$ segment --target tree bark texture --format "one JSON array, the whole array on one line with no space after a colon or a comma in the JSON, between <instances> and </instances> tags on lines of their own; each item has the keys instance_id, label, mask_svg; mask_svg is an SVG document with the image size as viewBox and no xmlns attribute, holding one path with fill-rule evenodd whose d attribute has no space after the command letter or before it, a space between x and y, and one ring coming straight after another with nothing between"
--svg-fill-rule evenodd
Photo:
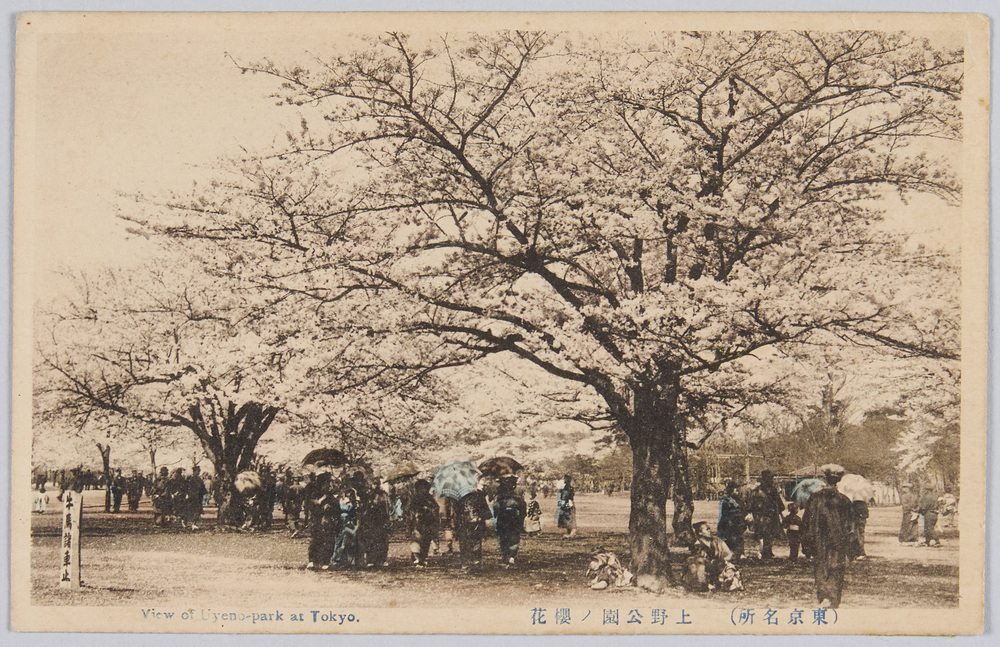
<instances>
[{"instance_id":1,"label":"tree bark texture","mask_svg":"<svg viewBox=\"0 0 1000 647\"><path fill-rule=\"evenodd\" d=\"M633 454L633 473L629 527L632 569L636 577L636 585L654 591L661 591L675 583L670 562L669 540L667 530L666 505L673 472L674 436L677 432L676 417L678 394L678 380L674 380L635 390L634 416L627 431Z\"/></svg>"},{"instance_id":2,"label":"tree bark texture","mask_svg":"<svg viewBox=\"0 0 1000 647\"><path fill-rule=\"evenodd\" d=\"M214 495L218 506L218 525L231 525L236 522L231 504L234 480L239 473L251 467L258 442L273 421L279 410L275 407L252 402L238 406L231 401L219 407L215 403L195 404L188 409L189 418L180 418L197 436L213 466L216 474Z\"/></svg>"}]
</instances>

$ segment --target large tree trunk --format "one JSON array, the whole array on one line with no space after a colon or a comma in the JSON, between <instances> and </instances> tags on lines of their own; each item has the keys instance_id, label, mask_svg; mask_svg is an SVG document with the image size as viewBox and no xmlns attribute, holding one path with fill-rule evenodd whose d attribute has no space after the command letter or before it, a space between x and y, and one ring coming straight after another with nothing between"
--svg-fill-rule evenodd
<instances>
[{"instance_id":1,"label":"large tree trunk","mask_svg":"<svg viewBox=\"0 0 1000 647\"><path fill-rule=\"evenodd\" d=\"M237 475L251 467L257 443L273 421L278 412L278 408L251 402L237 407L235 403L229 402L223 407L216 406L215 402L207 402L204 406L199 404L189 407L189 418L177 417L187 426L193 430L199 439L206 454L213 464L216 477L213 483L214 495L218 508L217 525L241 525L242 520L238 510L233 507L234 481Z\"/></svg>"},{"instance_id":2,"label":"large tree trunk","mask_svg":"<svg viewBox=\"0 0 1000 647\"><path fill-rule=\"evenodd\" d=\"M648 389L636 389L634 416L628 432L633 454L633 470L630 519L629 526L632 569L636 577L636 586L658 592L675 583L670 562L669 540L667 530L666 502L674 469L674 437L677 432L676 417L679 382L675 379L664 386L658 385Z\"/></svg>"}]
</instances>

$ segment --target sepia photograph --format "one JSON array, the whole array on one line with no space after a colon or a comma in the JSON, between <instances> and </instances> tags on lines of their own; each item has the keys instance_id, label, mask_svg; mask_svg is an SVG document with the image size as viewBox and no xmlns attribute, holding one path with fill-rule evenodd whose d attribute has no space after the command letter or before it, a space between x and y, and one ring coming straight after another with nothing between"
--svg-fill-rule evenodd
<instances>
[{"instance_id":1,"label":"sepia photograph","mask_svg":"<svg viewBox=\"0 0 1000 647\"><path fill-rule=\"evenodd\" d=\"M974 634L983 632L986 494L989 22L973 14L435 13L55 13L22 13L17 20L14 164L11 569L11 620L14 631L187 633L472 634Z\"/></svg>"}]
</instances>

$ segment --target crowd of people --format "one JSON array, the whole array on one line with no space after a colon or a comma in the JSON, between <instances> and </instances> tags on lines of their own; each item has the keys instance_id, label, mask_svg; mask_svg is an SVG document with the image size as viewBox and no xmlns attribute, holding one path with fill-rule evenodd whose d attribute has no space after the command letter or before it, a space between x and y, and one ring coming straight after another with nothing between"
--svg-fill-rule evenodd
<instances>
[{"instance_id":1,"label":"crowd of people","mask_svg":"<svg viewBox=\"0 0 1000 647\"><path fill-rule=\"evenodd\" d=\"M275 506L280 504L290 536L308 535L307 566L317 570L377 568L388 565L390 537L404 534L413 568L426 568L429 556L454 554L463 570L480 569L483 559L483 541L495 537L501 567L516 568L523 535L540 533L543 527L538 484L521 489L515 474L479 479L474 490L458 498L437 498L429 480L415 477L389 482L355 467L325 468L298 476L289 470L279 476L264 464L241 486L242 473L224 492L213 491L211 476L205 479L196 465L188 475L183 468L162 468L153 479L133 470L129 477L115 470L108 486L114 513L119 511L124 498L130 511L137 511L143 494L151 498L154 524L197 531L203 511L213 497L242 530L268 529ZM788 563L796 563L801 555L812 562L818 606L838 608L849 562L866 559L865 538L869 501L844 496L836 487L846 471L836 464L822 466L823 480L804 502L785 501L770 470L762 470L758 484L751 486L729 481L719 499L719 514L715 533L708 522L695 522L681 581L691 589L732 591L743 589L741 567L747 559L774 560L774 543L788 541ZM958 501L951 495L938 496L931 490L903 483L900 494L903 515L898 540L903 545L939 546L938 512L953 523ZM593 589L622 585L632 577L613 554L597 551L587 572ZM577 531L574 479L567 474L556 494L555 526L572 539ZM47 477L34 479L33 512L45 512ZM80 491L87 488L82 470L71 470L58 485Z\"/></svg>"},{"instance_id":2,"label":"crowd of people","mask_svg":"<svg viewBox=\"0 0 1000 647\"><path fill-rule=\"evenodd\" d=\"M530 503L518 487L518 477L510 473L495 479L480 478L474 490L459 498L436 498L428 479L416 478L394 483L384 482L362 470L346 470L325 469L301 477L287 476L281 501L287 527L294 537L307 532L309 539L307 567L315 570L377 568L388 565L389 538L397 531L402 533L408 543L411 563L414 568L425 568L431 555L456 555L462 570L474 570L483 567L483 541L493 537L497 542L500 565L507 569L517 567L522 535L541 532L541 509L534 488L529 493ZM576 529L571 478L566 476L560 494L556 523L571 535Z\"/></svg>"}]
</instances>

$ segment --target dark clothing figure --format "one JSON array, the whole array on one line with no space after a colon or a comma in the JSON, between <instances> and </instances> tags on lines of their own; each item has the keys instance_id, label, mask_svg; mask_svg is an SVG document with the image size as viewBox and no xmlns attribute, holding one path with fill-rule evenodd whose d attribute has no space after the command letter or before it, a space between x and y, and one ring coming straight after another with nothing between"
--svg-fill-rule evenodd
<instances>
[{"instance_id":1,"label":"dark clothing figure","mask_svg":"<svg viewBox=\"0 0 1000 647\"><path fill-rule=\"evenodd\" d=\"M902 543L907 543L916 542L919 537L919 529L918 496L910 486L904 486L900 495L900 500L902 508L902 519L898 539Z\"/></svg>"},{"instance_id":2,"label":"dark clothing figure","mask_svg":"<svg viewBox=\"0 0 1000 647\"><path fill-rule=\"evenodd\" d=\"M814 569L817 599L822 603L828 603L831 608L837 608L840 603L846 569L849 560L852 543L851 512L851 501L837 490L834 483L815 492L809 498L803 519L807 534L814 551Z\"/></svg>"},{"instance_id":3,"label":"dark clothing figure","mask_svg":"<svg viewBox=\"0 0 1000 647\"><path fill-rule=\"evenodd\" d=\"M308 568L328 567L334 552L335 543L339 528L340 512L339 502L334 494L334 485L330 474L322 473L307 486L305 494L309 520L310 542L308 550Z\"/></svg>"},{"instance_id":4,"label":"dark clothing figure","mask_svg":"<svg viewBox=\"0 0 1000 647\"><path fill-rule=\"evenodd\" d=\"M937 493L930 490L926 490L921 494L917 511L923 518L923 530L924 536L923 543L929 546L940 545L936 528L938 519L937 500L938 498Z\"/></svg>"},{"instance_id":5,"label":"dark clothing figure","mask_svg":"<svg viewBox=\"0 0 1000 647\"><path fill-rule=\"evenodd\" d=\"M761 558L766 559L773 558L773 542L784 537L781 522L781 516L785 506L777 490L770 479L765 479L749 496L749 511L753 517L753 533L754 539L761 542Z\"/></svg>"},{"instance_id":6,"label":"dark clothing figure","mask_svg":"<svg viewBox=\"0 0 1000 647\"><path fill-rule=\"evenodd\" d=\"M557 527L567 529L569 537L574 534L577 526L576 519L575 500L575 491L568 479L564 486L558 490L557 497L556 519L555 519Z\"/></svg>"},{"instance_id":7,"label":"dark clothing figure","mask_svg":"<svg viewBox=\"0 0 1000 647\"><path fill-rule=\"evenodd\" d=\"M125 489L128 510L133 512L137 511L145 486L145 480L143 476L137 473L134 473L126 480Z\"/></svg>"},{"instance_id":8,"label":"dark clothing figure","mask_svg":"<svg viewBox=\"0 0 1000 647\"><path fill-rule=\"evenodd\" d=\"M388 495L380 488L376 487L370 490L366 500L359 511L359 523L358 536L363 562L366 566L379 566L387 563L391 528L391 521Z\"/></svg>"},{"instance_id":9,"label":"dark clothing figure","mask_svg":"<svg viewBox=\"0 0 1000 647\"><path fill-rule=\"evenodd\" d=\"M420 483L421 487L417 487L409 498L407 507L404 513L404 521L410 541L410 549L414 566L420 567L425 566L428 553L431 542L437 539L440 525L440 511L437 502L430 493L428 483L421 478Z\"/></svg>"},{"instance_id":10,"label":"dark clothing figure","mask_svg":"<svg viewBox=\"0 0 1000 647\"><path fill-rule=\"evenodd\" d=\"M358 567L359 563L358 555L359 551L358 538L358 516L357 509L353 501L348 501L342 498L339 504L339 523L331 563L343 568L353 569Z\"/></svg>"},{"instance_id":11,"label":"dark clothing figure","mask_svg":"<svg viewBox=\"0 0 1000 647\"><path fill-rule=\"evenodd\" d=\"M788 513L782 518L782 523L789 545L789 561L793 562L797 561L800 547L802 528L802 520L798 513L798 510L790 507Z\"/></svg>"},{"instance_id":12,"label":"dark clothing figure","mask_svg":"<svg viewBox=\"0 0 1000 647\"><path fill-rule=\"evenodd\" d=\"M305 488L303 484L297 481L293 481L286 486L283 493L283 500L282 505L286 523L286 527L291 531L294 537L300 529L300 521L304 500Z\"/></svg>"},{"instance_id":13,"label":"dark clothing figure","mask_svg":"<svg viewBox=\"0 0 1000 647\"><path fill-rule=\"evenodd\" d=\"M168 525L172 511L170 492L170 479L166 468L163 468L158 476L153 483L152 488L151 498L154 510L154 523L163 526Z\"/></svg>"},{"instance_id":14,"label":"dark clothing figure","mask_svg":"<svg viewBox=\"0 0 1000 647\"><path fill-rule=\"evenodd\" d=\"M119 513L125 491L125 480L120 471L113 476L110 489L112 497L113 511L115 513Z\"/></svg>"},{"instance_id":15,"label":"dark clothing figure","mask_svg":"<svg viewBox=\"0 0 1000 647\"><path fill-rule=\"evenodd\" d=\"M499 548L500 562L507 567L513 567L519 548L520 538L527 512L527 507L523 497L516 493L514 487L502 484L498 497L492 508Z\"/></svg>"},{"instance_id":16,"label":"dark clothing figure","mask_svg":"<svg viewBox=\"0 0 1000 647\"><path fill-rule=\"evenodd\" d=\"M727 493L719 497L719 517L717 525L717 534L726 544L734 555L733 559L738 561L742 557L744 549L745 515L737 498L733 494Z\"/></svg>"},{"instance_id":17,"label":"dark clothing figure","mask_svg":"<svg viewBox=\"0 0 1000 647\"><path fill-rule=\"evenodd\" d=\"M865 550L865 532L867 520L869 516L869 507L867 502L863 501L851 501L851 508L852 548L850 559L867 558Z\"/></svg>"},{"instance_id":18,"label":"dark clothing figure","mask_svg":"<svg viewBox=\"0 0 1000 647\"><path fill-rule=\"evenodd\" d=\"M467 495L461 499L456 507L456 533L459 543L460 553L464 567L476 566L480 564L482 559L482 541L488 530L488 522L491 518L491 512L484 493L477 490Z\"/></svg>"}]
</instances>

